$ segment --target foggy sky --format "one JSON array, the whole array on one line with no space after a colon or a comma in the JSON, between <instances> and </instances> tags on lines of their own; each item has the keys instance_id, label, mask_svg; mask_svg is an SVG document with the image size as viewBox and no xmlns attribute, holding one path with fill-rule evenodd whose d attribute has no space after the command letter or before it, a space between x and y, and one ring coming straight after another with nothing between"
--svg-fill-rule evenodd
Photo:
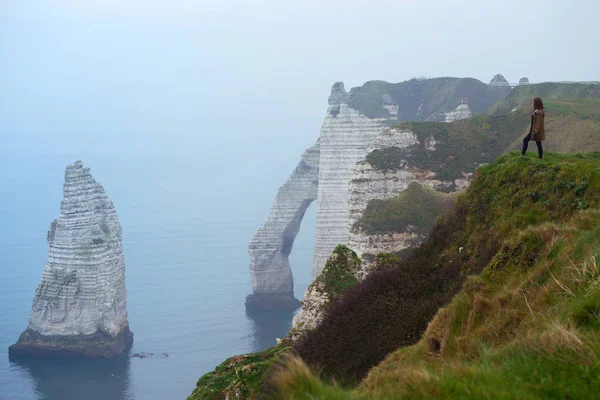
<instances>
[{"instance_id":1,"label":"foggy sky","mask_svg":"<svg viewBox=\"0 0 600 400\"><path fill-rule=\"evenodd\" d=\"M495 73L502 73L511 83L526 75L533 82L553 80L597 80L600 63L598 48L600 3L594 0L529 2L515 1L456 1L321 0L285 1L97 0L0 0L0 152L114 151L143 152L206 152L227 149L238 155L256 152L254 157L290 157L294 165L301 151L315 142L325 113L331 84L342 79L348 88L376 79L398 82L417 76L438 76L475 77L487 83Z\"/></svg>"}]
</instances>

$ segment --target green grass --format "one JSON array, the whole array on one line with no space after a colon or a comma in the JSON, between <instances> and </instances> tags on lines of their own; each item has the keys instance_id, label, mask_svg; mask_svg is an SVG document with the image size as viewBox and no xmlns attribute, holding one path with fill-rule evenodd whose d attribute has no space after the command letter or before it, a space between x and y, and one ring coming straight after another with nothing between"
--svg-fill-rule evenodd
<instances>
[{"instance_id":1,"label":"green grass","mask_svg":"<svg viewBox=\"0 0 600 400\"><path fill-rule=\"evenodd\" d=\"M563 155L550 153L544 160L522 157L512 153L479 170L480 175L459 202L457 209L466 210L464 226L440 251L439 268L446 268L452 261L461 263L467 272L468 265L480 257L478 247L494 236L501 241L481 273L469 276L460 290L449 304L439 310L417 343L411 346L400 346L371 370L356 389L343 388L308 368L301 360L291 361L277 379L281 399L418 399L432 398L459 399L474 398L507 399L524 398L595 399L600 389L600 254L600 153ZM465 248L459 256L458 245Z\"/></svg>"},{"instance_id":2,"label":"green grass","mask_svg":"<svg viewBox=\"0 0 600 400\"><path fill-rule=\"evenodd\" d=\"M421 367L418 371L406 372L401 376L393 375L390 380L405 381L400 390L392 385L376 397L368 391L347 391L334 384L326 384L305 367L299 366L289 370L288 375L285 379L285 396L281 397L289 400L332 399L431 399L593 399L600 389L600 363L596 360L600 352L597 345L590 341L597 338L589 338L591 346L585 349L586 354L581 354L580 350L567 347L547 350L524 345L515 345L505 351L481 350L484 354L476 364L467 362L455 363L448 367L439 369L428 369Z\"/></svg>"},{"instance_id":3,"label":"green grass","mask_svg":"<svg viewBox=\"0 0 600 400\"><path fill-rule=\"evenodd\" d=\"M596 122L600 122L600 98L594 98L592 99L561 99L551 100L546 103L545 106L546 113L554 114L560 116L573 115L580 119L586 120L588 119Z\"/></svg>"},{"instance_id":4,"label":"green grass","mask_svg":"<svg viewBox=\"0 0 600 400\"><path fill-rule=\"evenodd\" d=\"M313 284L321 288L328 296L331 302L335 301L348 289L357 285L358 281L356 275L360 267L361 262L356 253L344 245L337 245L332 254L328 259L322 272L315 280Z\"/></svg>"},{"instance_id":5,"label":"green grass","mask_svg":"<svg viewBox=\"0 0 600 400\"><path fill-rule=\"evenodd\" d=\"M426 233L430 230L438 216L449 211L454 203L456 195L447 195L424 187L416 182L411 182L407 188L397 196L391 199L370 201L361 219L355 223L354 229L360 229L369 235L393 232L404 232L410 228L411 232L422 234Z\"/></svg>"},{"instance_id":6,"label":"green grass","mask_svg":"<svg viewBox=\"0 0 600 400\"><path fill-rule=\"evenodd\" d=\"M549 82L545 83L519 86L514 88L505 98L489 109L488 114L493 115L503 115L508 114L514 109L530 109L533 98L537 96L542 98L547 108L547 102L559 99L572 99L576 100L587 99L600 99L600 84L554 83Z\"/></svg>"},{"instance_id":7,"label":"green grass","mask_svg":"<svg viewBox=\"0 0 600 400\"><path fill-rule=\"evenodd\" d=\"M236 356L226 360L213 371L204 375L198 380L196 388L187 400L218 400L228 398L239 398L250 399L263 394L265 390L265 380L271 370L281 362L283 358L289 354L290 347L283 345L279 345L262 352Z\"/></svg>"},{"instance_id":8,"label":"green grass","mask_svg":"<svg viewBox=\"0 0 600 400\"><path fill-rule=\"evenodd\" d=\"M450 123L432 122L407 122L399 124L398 127L411 130L419 139L422 144L404 149L393 147L380 150L376 150L368 154L366 159L374 168L385 171L403 168L406 160L410 165L421 169L433 171L436 179L445 180L463 179L463 173L472 172L478 165L491 162L505 151L529 126L529 117L524 113L520 112L501 116L479 116ZM424 144L425 139L432 137L436 140L435 151L428 150Z\"/></svg>"}]
</instances>

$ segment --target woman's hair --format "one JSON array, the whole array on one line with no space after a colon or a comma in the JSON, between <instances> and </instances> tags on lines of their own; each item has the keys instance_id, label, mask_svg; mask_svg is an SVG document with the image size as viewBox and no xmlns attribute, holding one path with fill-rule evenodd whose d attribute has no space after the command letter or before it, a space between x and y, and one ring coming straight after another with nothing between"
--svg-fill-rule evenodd
<instances>
[{"instance_id":1,"label":"woman's hair","mask_svg":"<svg viewBox=\"0 0 600 400\"><path fill-rule=\"evenodd\" d=\"M533 105L535 109L543 109L544 107L542 100L540 97L535 97L533 100Z\"/></svg>"}]
</instances>

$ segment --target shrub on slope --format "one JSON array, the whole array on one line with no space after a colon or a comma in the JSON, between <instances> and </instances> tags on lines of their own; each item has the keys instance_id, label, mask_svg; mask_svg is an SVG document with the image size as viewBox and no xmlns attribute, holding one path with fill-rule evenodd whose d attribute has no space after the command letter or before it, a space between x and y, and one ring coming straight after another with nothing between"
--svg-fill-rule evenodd
<instances>
[{"instance_id":1,"label":"shrub on slope","mask_svg":"<svg viewBox=\"0 0 600 400\"><path fill-rule=\"evenodd\" d=\"M497 261L500 254L507 254L508 260L521 257L524 263L534 264L544 245L541 241L527 240L510 251L506 248L507 241L516 239L527 226L536 226L550 221L557 224L565 223L579 210L598 207L600 203L600 153L565 155L550 154L542 161L531 158L522 158L515 153L500 157L494 164L480 169L481 176L471 185L466 195L460 198L453 213L441 218L432 231L429 239L408 258L398 263L396 268L374 274L358 286L349 290L340 303L335 306L322 324L297 346L297 351L305 362L322 370L326 376L346 383L361 380L369 370L397 348L416 343L439 307L445 304L457 293L468 275L477 274Z\"/></svg>"},{"instance_id":2,"label":"shrub on slope","mask_svg":"<svg viewBox=\"0 0 600 400\"><path fill-rule=\"evenodd\" d=\"M456 198L456 194L444 194L422 186L416 182L411 182L408 187L397 196L390 199L381 200L377 199L370 201L361 219L355 223L354 229L361 229L369 235L390 232L402 232L408 229L418 233L427 233L432 227L438 216L451 210Z\"/></svg>"}]
</instances>

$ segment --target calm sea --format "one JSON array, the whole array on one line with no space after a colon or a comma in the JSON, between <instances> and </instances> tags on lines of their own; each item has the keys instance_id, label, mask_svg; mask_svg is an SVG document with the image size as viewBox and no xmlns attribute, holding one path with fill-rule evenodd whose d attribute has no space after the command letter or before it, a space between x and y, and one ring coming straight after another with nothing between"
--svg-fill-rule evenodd
<instances>
[{"instance_id":1,"label":"calm sea","mask_svg":"<svg viewBox=\"0 0 600 400\"><path fill-rule=\"evenodd\" d=\"M245 296L251 292L248 264L247 245L252 235L266 217L277 190L300 158L298 154L260 162L248 155L243 159L203 158L193 154L88 154L83 160L114 202L123 228L123 242L127 273L128 311L130 326L135 335L132 352L156 353L154 357L105 360L9 359L7 349L26 327L35 289L40 280L47 256L46 232L52 219L59 215L64 167L80 158L75 154L3 153L0 162L0 354L0 400L58 399L185 399L192 391L198 378L231 355L261 350L275 344L275 338L283 336L289 327L292 316L291 312L247 314L244 305ZM293 250L292 261L298 299L310 283L315 221L313 204L308 212Z\"/></svg>"}]
</instances>

